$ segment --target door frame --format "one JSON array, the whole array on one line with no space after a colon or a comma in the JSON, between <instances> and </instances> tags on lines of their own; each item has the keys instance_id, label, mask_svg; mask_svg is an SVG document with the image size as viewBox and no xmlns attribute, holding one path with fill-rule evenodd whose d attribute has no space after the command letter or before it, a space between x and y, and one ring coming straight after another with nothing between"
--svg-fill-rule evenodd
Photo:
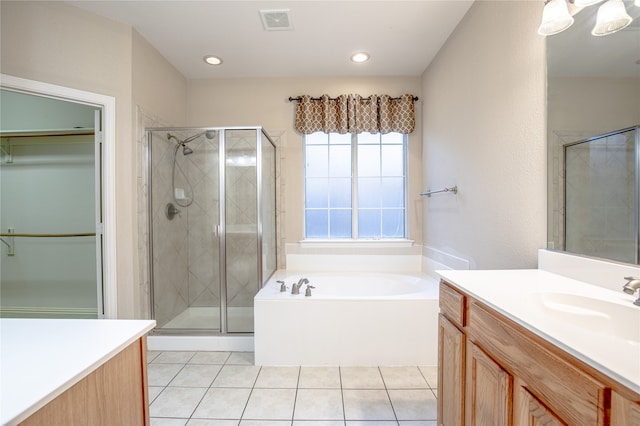
<instances>
[{"instance_id":1,"label":"door frame","mask_svg":"<svg viewBox=\"0 0 640 426\"><path fill-rule=\"evenodd\" d=\"M94 106L102 109L102 130L103 134L102 151L102 187L103 247L102 270L103 285L102 290L103 313L98 306L99 318L117 319L117 283L116 240L115 151L115 98L110 96L85 91L4 74L0 74L0 87L25 93Z\"/></svg>"}]
</instances>

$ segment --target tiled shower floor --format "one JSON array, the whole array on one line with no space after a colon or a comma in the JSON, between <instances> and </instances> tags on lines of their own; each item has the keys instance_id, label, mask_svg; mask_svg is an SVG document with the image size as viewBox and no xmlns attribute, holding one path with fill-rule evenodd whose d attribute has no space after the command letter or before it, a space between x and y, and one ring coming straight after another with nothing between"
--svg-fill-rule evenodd
<instances>
[{"instance_id":1,"label":"tiled shower floor","mask_svg":"<svg viewBox=\"0 0 640 426\"><path fill-rule=\"evenodd\" d=\"M262 367L253 365L253 352L153 352L148 353L148 377L151 426L259 426L346 426L384 426L391 425L414 426L436 426L436 406L437 371L435 367L410 366L404 367Z\"/></svg>"}]
</instances>

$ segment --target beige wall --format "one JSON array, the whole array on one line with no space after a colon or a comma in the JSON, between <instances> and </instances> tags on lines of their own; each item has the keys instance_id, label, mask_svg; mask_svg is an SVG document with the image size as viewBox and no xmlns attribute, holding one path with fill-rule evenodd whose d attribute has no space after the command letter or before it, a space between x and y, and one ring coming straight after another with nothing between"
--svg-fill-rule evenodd
<instances>
[{"instance_id":1,"label":"beige wall","mask_svg":"<svg viewBox=\"0 0 640 426\"><path fill-rule=\"evenodd\" d=\"M186 81L147 43L129 27L59 2L1 1L1 72L5 74L110 96L116 98L116 139L115 160L117 169L116 184L116 197L118 312L118 318L140 317L140 295L136 281L138 277L138 247L136 187L135 101L151 114L183 124L186 110Z\"/></svg>"},{"instance_id":2,"label":"beige wall","mask_svg":"<svg viewBox=\"0 0 640 426\"><path fill-rule=\"evenodd\" d=\"M586 133L592 136L640 124L640 80L629 78L620 79L604 78L555 78L549 80L549 113L548 117L549 131L548 137L552 140L556 133L577 132Z\"/></svg>"},{"instance_id":3,"label":"beige wall","mask_svg":"<svg viewBox=\"0 0 640 426\"><path fill-rule=\"evenodd\" d=\"M133 104L140 107L145 112L173 126L185 126L187 110L187 79L174 67L134 29L132 43L132 78Z\"/></svg>"},{"instance_id":4,"label":"beige wall","mask_svg":"<svg viewBox=\"0 0 640 426\"><path fill-rule=\"evenodd\" d=\"M370 94L388 94L395 96L406 93L418 95L421 87L420 78L390 77L386 78L320 78L191 80L189 84L189 104L188 123L195 126L225 126L262 125L271 135L279 137L283 168L280 172L284 184L282 209L286 220L282 220L285 235L286 243L296 243L303 238L303 171L302 136L294 130L294 120L295 104L288 101L288 97L306 94L317 96L327 93L332 96L344 93L356 93L366 96ZM410 237L421 244L422 228L422 216L420 200L422 167L421 162L421 109L419 100L416 104L417 128L409 138L409 171L410 175L409 194Z\"/></svg>"},{"instance_id":5,"label":"beige wall","mask_svg":"<svg viewBox=\"0 0 640 426\"><path fill-rule=\"evenodd\" d=\"M478 1L474 4L423 76L423 93L424 185L435 189L457 184L459 188L458 196L446 194L424 200L424 238L427 255L440 256L445 264L451 255L467 260L472 269L537 267L537 249L545 247L546 221L546 194L545 58L544 39L536 33L542 8L539 2Z\"/></svg>"}]
</instances>

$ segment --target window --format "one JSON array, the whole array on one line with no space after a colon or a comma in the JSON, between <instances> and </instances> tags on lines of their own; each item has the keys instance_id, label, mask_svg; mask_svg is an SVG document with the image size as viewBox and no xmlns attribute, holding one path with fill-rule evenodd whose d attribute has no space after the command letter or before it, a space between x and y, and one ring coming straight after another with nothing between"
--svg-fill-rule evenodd
<instances>
[{"instance_id":1,"label":"window","mask_svg":"<svg viewBox=\"0 0 640 426\"><path fill-rule=\"evenodd\" d=\"M362 133L358 134L318 133L305 135L305 238L310 239L391 239L406 238L406 156L407 136L399 133L379 134Z\"/></svg>"}]
</instances>

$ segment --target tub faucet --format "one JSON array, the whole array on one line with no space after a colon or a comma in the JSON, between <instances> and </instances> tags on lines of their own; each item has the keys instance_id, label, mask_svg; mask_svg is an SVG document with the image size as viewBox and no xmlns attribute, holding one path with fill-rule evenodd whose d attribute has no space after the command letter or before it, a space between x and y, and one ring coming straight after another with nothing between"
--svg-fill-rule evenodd
<instances>
[{"instance_id":1,"label":"tub faucet","mask_svg":"<svg viewBox=\"0 0 640 426\"><path fill-rule=\"evenodd\" d=\"M634 294L636 290L640 289L640 278L632 277L627 277L623 278L628 282L623 286L623 290L625 293L633 295ZM638 299L633 303L636 305L640 306L640 297L638 297Z\"/></svg>"},{"instance_id":2,"label":"tub faucet","mask_svg":"<svg viewBox=\"0 0 640 426\"><path fill-rule=\"evenodd\" d=\"M302 285L306 284L310 283L309 282L307 278L302 278L298 281L297 285L296 283L292 284L292 289L291 294L297 295Z\"/></svg>"}]
</instances>

